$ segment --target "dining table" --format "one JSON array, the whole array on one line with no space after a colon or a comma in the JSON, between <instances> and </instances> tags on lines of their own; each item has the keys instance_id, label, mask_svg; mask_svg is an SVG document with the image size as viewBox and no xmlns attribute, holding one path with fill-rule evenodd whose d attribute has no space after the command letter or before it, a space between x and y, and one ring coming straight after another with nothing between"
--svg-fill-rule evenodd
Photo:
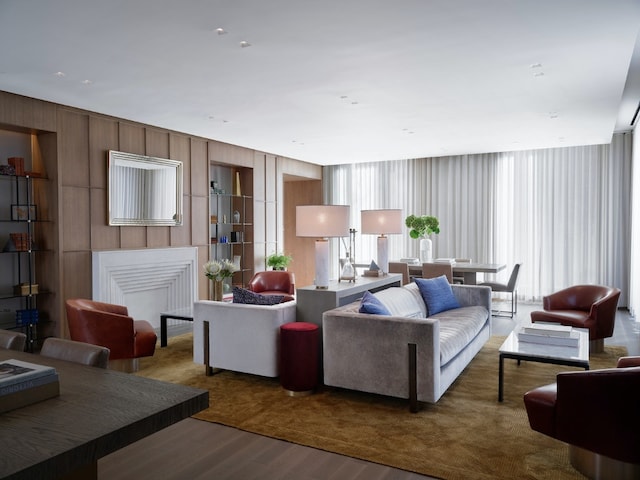
<instances>
[{"instance_id":1,"label":"dining table","mask_svg":"<svg viewBox=\"0 0 640 480\"><path fill-rule=\"evenodd\" d=\"M208 391L111 370L92 367L30 353L0 349L0 361L15 359L37 364L54 367L59 377L59 395L30 405L0 413L0 478L16 480L25 479L96 479L98 459L209 407Z\"/></svg>"},{"instance_id":2,"label":"dining table","mask_svg":"<svg viewBox=\"0 0 640 480\"><path fill-rule=\"evenodd\" d=\"M453 276L463 278L463 283L467 285L477 285L477 273L498 273L506 268L506 264L494 263L457 262L451 264L453 272ZM409 273L411 277L422 277L422 264L409 264Z\"/></svg>"}]
</instances>

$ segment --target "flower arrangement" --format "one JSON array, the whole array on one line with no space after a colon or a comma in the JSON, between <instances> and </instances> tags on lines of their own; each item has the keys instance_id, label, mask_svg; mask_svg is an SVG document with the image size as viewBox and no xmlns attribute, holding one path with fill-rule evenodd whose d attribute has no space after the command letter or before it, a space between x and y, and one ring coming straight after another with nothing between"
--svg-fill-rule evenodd
<instances>
[{"instance_id":1,"label":"flower arrangement","mask_svg":"<svg viewBox=\"0 0 640 480\"><path fill-rule=\"evenodd\" d=\"M411 238L415 239L428 236L428 235L440 233L439 222L437 218L433 216L419 216L411 215L406 218L405 223L406 226L411 229L409 233Z\"/></svg>"},{"instance_id":2,"label":"flower arrangement","mask_svg":"<svg viewBox=\"0 0 640 480\"><path fill-rule=\"evenodd\" d=\"M232 276L237 270L238 272L238 267L231 261L227 259L221 260L211 260L206 263L203 268L204 268L205 276L211 280L220 281Z\"/></svg>"}]
</instances>

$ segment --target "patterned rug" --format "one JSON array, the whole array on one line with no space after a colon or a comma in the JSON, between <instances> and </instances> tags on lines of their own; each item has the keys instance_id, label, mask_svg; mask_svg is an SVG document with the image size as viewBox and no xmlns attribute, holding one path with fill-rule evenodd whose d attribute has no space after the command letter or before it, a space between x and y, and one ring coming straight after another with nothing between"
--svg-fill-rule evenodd
<instances>
[{"instance_id":1,"label":"patterned rug","mask_svg":"<svg viewBox=\"0 0 640 480\"><path fill-rule=\"evenodd\" d=\"M578 369L553 365L505 360L504 402L497 402L498 372L498 349L505 337L492 337L436 405L422 404L418 414L410 414L406 400L325 387L307 397L288 397L277 380L227 371L206 378L204 366L192 363L192 335L186 334L170 339L168 348L157 348L154 357L142 359L138 375L210 390L210 407L194 417L255 433L444 479L514 479L559 480L584 478L569 465L567 445L530 430L522 398L524 393L531 388L553 382L557 372ZM614 367L619 356L627 354L625 347L607 347L604 353L591 355L591 369Z\"/></svg>"}]
</instances>

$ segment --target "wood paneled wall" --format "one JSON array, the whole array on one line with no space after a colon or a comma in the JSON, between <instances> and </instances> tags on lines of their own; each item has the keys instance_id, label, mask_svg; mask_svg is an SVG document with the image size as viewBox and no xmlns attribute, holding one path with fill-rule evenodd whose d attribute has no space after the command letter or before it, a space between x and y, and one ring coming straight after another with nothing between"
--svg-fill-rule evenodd
<instances>
[{"instance_id":1,"label":"wood paneled wall","mask_svg":"<svg viewBox=\"0 0 640 480\"><path fill-rule=\"evenodd\" d=\"M295 230L287 221L292 216L281 208L289 201L291 205L322 201L320 181L315 181L312 187L292 188L283 194L283 175L289 172L306 172L310 178L321 179L321 167L288 158L283 158L246 148L180 133L0 91L0 129L28 132L36 132L50 187L46 197L51 216L46 232L52 255L40 264L37 272L38 280L54 292L48 300L39 301L39 307L44 304L54 327L49 334L67 336L63 301L68 298L92 296L91 251L99 250L194 246L198 248L200 265L208 259L209 225L209 163L214 162L254 169L252 178L243 178L243 184L248 185L267 202L273 197L280 206L275 211L259 208L254 211L254 221L265 229L265 245L274 237L277 246L283 231L288 250L300 265L306 264L307 248L297 252ZM177 227L108 227L107 194L107 153L110 149L179 160L184 163L184 225ZM203 281L199 283L199 298L207 298L207 283ZM313 247L309 259L313 264Z\"/></svg>"}]
</instances>

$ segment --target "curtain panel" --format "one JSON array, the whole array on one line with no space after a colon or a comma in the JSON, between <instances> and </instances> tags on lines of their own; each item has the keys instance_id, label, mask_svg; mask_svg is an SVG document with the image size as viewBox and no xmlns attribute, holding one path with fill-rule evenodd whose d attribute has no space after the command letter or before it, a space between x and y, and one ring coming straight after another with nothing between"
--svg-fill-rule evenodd
<instances>
[{"instance_id":1,"label":"curtain panel","mask_svg":"<svg viewBox=\"0 0 640 480\"><path fill-rule=\"evenodd\" d=\"M506 282L514 263L522 263L518 291L520 300L539 301L542 296L570 285L585 283L597 283L619 287L622 291L620 306L626 306L629 287L631 170L631 134L615 134L611 144L513 152L494 153L329 166L324 167L324 198L326 203L351 205L351 224L359 233L361 209L402 208L404 215L433 215L439 218L441 233L432 236L434 257L470 258L475 262L506 263L507 269L491 278ZM406 226L402 235L389 235L389 258L419 257L419 241L410 238ZM376 237L357 233L356 262L367 263L376 258Z\"/></svg>"}]
</instances>

